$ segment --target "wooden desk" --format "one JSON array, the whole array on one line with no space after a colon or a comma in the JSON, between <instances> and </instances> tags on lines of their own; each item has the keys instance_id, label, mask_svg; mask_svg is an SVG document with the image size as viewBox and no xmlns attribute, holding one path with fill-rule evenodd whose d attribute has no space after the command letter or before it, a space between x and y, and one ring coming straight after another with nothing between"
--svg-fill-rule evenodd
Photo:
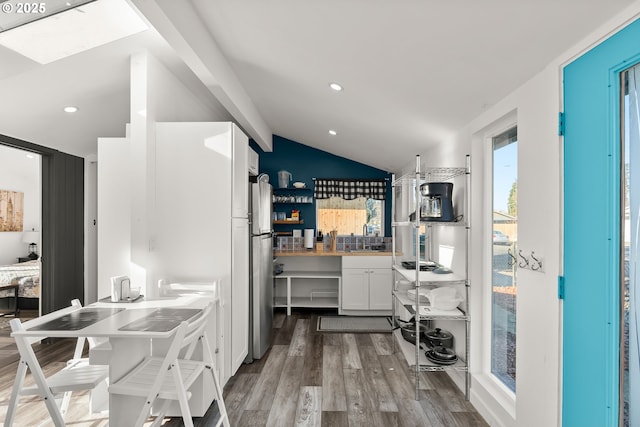
<instances>
[{"instance_id":1,"label":"wooden desk","mask_svg":"<svg viewBox=\"0 0 640 427\"><path fill-rule=\"evenodd\" d=\"M67 309L52 313L25 323L25 331L12 333L12 336L22 335L33 337L107 337L111 348L109 352L109 378L111 383L120 379L149 354L159 355L167 348L167 339L174 329L155 331L144 328L137 330L130 325L141 321L156 309L161 308L171 309L186 308L191 309L195 308L202 309L210 302L218 303L218 297L195 296L172 298L164 298L133 303L96 303L71 312ZM142 398L138 399L117 395L109 395L109 425L115 427L130 425L131 421L138 413L143 402ZM213 401L213 382L205 377L194 385L193 395L189 402L204 405L208 408ZM80 328L73 326L65 328L59 320L68 320L70 313L99 308L101 314L99 319ZM104 309L112 309L103 317Z\"/></svg>"},{"instance_id":2,"label":"wooden desk","mask_svg":"<svg viewBox=\"0 0 640 427\"><path fill-rule=\"evenodd\" d=\"M4 285L0 285L0 291L13 289L14 291L14 298L15 302L14 309L14 317L17 317L19 312L18 303L18 293L19 285L17 284L2 284Z\"/></svg>"}]
</instances>

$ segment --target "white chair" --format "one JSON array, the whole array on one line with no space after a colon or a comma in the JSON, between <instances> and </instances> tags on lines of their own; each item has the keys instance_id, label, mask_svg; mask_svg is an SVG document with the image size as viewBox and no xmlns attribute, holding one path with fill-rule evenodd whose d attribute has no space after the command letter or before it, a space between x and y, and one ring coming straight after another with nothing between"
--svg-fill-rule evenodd
<instances>
[{"instance_id":1,"label":"white chair","mask_svg":"<svg viewBox=\"0 0 640 427\"><path fill-rule=\"evenodd\" d=\"M85 339L79 339L73 357L62 370L48 377L44 375L31 345L47 337L28 337L16 335L15 340L20 356L18 368L10 400L5 418L4 426L9 427L13 425L15 415L20 395L37 395L42 397L53 422L58 427L65 426L64 417L67 411L71 395L73 391L91 390L108 379L108 366L102 365L89 365L87 360L81 358ZM23 325L19 319L11 319L10 324L12 332L21 331L30 326L45 323L53 318L76 310L81 306L78 300L74 300L71 306L27 322ZM28 368L36 384L31 387L25 387L25 377Z\"/></svg>"},{"instance_id":2,"label":"white chair","mask_svg":"<svg viewBox=\"0 0 640 427\"><path fill-rule=\"evenodd\" d=\"M154 403L158 404L158 414L151 426L160 425L171 401L178 400L185 427L194 427L188 402L191 395L189 389L199 377L207 371L212 375L220 416L216 426L230 426L214 361L205 332L207 321L213 310L213 303L210 303L199 317L190 323L184 321L174 330L171 343L164 357L148 356L130 372L121 379L109 386L109 393L131 396L144 397L143 407L133 426L141 426L149 416ZM202 346L203 354L202 361L192 360L194 352L199 342Z\"/></svg>"},{"instance_id":3,"label":"white chair","mask_svg":"<svg viewBox=\"0 0 640 427\"><path fill-rule=\"evenodd\" d=\"M73 358L67 361L67 368L73 367L77 368L81 366L90 365L89 358L83 358L82 356L84 351L85 341L88 342L90 351L108 344L108 340L104 338L98 339L94 337L79 337L76 342L76 346L74 351ZM60 410L63 415L67 412L70 401L72 395L72 391L65 392L60 406ZM108 378L102 383L95 388L100 387L100 392L104 395L105 401L102 406L107 405L108 407L108 396L107 394ZM82 303L77 299L73 299L71 302L71 307L78 309L82 308ZM91 403L92 409L95 409L92 401Z\"/></svg>"}]
</instances>

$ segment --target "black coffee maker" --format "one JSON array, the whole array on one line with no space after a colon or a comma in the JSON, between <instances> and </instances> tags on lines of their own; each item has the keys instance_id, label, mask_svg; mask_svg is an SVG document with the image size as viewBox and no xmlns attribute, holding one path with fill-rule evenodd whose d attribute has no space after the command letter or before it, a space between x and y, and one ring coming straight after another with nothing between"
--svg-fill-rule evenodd
<instances>
[{"instance_id":1,"label":"black coffee maker","mask_svg":"<svg viewBox=\"0 0 640 427\"><path fill-rule=\"evenodd\" d=\"M451 222L455 220L452 202L452 195L453 183L441 182L428 182L420 185L420 190L422 197L421 210L421 220L428 221Z\"/></svg>"}]
</instances>

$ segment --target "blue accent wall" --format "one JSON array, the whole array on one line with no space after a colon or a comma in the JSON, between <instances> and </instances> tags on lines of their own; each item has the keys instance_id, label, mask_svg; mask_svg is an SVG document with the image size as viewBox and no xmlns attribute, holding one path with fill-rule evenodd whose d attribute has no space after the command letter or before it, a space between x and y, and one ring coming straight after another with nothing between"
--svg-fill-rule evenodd
<instances>
[{"instance_id":1,"label":"blue accent wall","mask_svg":"<svg viewBox=\"0 0 640 427\"><path fill-rule=\"evenodd\" d=\"M620 308L620 172L621 168L620 131L620 72L630 67L640 60L640 21L636 21L564 67L565 136L564 141L564 266L565 295L563 305L563 356L562 425L566 427L598 426L596 427L618 426L619 388Z\"/></svg>"},{"instance_id":2,"label":"blue accent wall","mask_svg":"<svg viewBox=\"0 0 640 427\"><path fill-rule=\"evenodd\" d=\"M274 189L278 189L278 171L285 170L292 174L293 182L300 181L305 183L309 191L295 192L296 194L313 196L314 183L313 178L343 178L347 179L362 178L379 179L390 178L387 182L387 197L385 203L385 235L391 236L391 185L390 180L391 176L388 172L342 157L331 154L279 136L273 135L273 152L264 152L252 140L250 145L259 155L259 172L268 174ZM274 204L274 212L287 212L287 217L291 217L291 209L299 209L301 218L305 224L296 226L288 225L278 225L274 226L275 231L290 231L294 228L311 228L316 229L316 206L315 201L311 204Z\"/></svg>"}]
</instances>

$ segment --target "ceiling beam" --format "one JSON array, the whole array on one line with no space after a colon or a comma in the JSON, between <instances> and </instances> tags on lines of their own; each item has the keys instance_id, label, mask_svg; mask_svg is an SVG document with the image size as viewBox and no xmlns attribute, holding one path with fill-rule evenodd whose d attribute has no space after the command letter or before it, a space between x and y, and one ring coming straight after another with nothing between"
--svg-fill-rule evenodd
<instances>
[{"instance_id":1,"label":"ceiling beam","mask_svg":"<svg viewBox=\"0 0 640 427\"><path fill-rule=\"evenodd\" d=\"M185 63L205 85L234 118L242 129L265 151L272 151L272 131L263 119L210 33L189 1L161 0L128 0L158 32L176 52Z\"/></svg>"}]
</instances>

